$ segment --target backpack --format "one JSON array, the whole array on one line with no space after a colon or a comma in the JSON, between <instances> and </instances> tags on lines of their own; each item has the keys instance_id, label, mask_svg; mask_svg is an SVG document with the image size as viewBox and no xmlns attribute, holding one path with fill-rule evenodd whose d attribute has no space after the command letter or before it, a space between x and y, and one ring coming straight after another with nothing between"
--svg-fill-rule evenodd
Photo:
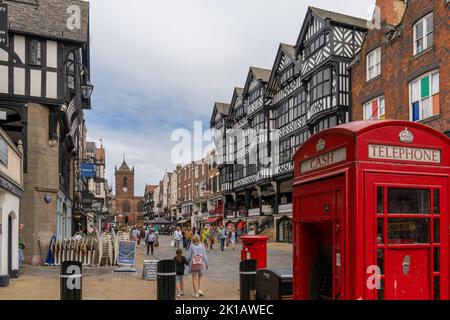
<instances>
[{"instance_id":1,"label":"backpack","mask_svg":"<svg viewBox=\"0 0 450 320\"><path fill-rule=\"evenodd\" d=\"M204 259L202 254L200 253L201 254L196 254L192 256L192 261L191 270L194 271L202 271L203 269L203 259Z\"/></svg>"}]
</instances>

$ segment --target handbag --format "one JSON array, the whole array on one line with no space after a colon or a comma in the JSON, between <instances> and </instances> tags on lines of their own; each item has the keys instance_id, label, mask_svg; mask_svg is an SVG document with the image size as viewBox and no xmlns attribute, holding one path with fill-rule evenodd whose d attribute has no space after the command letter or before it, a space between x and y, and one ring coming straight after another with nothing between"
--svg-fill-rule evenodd
<instances>
[{"instance_id":1,"label":"handbag","mask_svg":"<svg viewBox=\"0 0 450 320\"><path fill-rule=\"evenodd\" d=\"M175 246L175 240L172 240L170 245L173 249Z\"/></svg>"},{"instance_id":2,"label":"handbag","mask_svg":"<svg viewBox=\"0 0 450 320\"><path fill-rule=\"evenodd\" d=\"M154 244L154 247L159 247L159 243L157 240Z\"/></svg>"}]
</instances>

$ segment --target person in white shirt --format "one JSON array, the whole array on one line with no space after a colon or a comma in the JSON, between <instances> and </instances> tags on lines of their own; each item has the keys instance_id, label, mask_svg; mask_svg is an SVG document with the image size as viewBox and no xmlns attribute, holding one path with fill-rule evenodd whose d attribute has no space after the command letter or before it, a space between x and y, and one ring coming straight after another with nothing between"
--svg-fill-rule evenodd
<instances>
[{"instance_id":1,"label":"person in white shirt","mask_svg":"<svg viewBox=\"0 0 450 320\"><path fill-rule=\"evenodd\" d=\"M181 231L180 227L176 227L176 229L173 235L173 239L175 243L175 247L178 248L180 248L180 245L183 239L182 231Z\"/></svg>"}]
</instances>

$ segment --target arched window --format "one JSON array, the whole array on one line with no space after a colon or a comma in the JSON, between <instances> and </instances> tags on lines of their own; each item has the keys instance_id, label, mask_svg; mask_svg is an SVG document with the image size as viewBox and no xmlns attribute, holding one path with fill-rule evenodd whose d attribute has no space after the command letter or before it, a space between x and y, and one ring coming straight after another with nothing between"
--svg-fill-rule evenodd
<instances>
[{"instance_id":1,"label":"arched window","mask_svg":"<svg viewBox=\"0 0 450 320\"><path fill-rule=\"evenodd\" d=\"M127 181L128 183L127 177L124 177L123 180L123 188L126 188L127 186Z\"/></svg>"},{"instance_id":2,"label":"arched window","mask_svg":"<svg viewBox=\"0 0 450 320\"><path fill-rule=\"evenodd\" d=\"M123 204L123 206L122 210L125 214L126 213L130 212L130 204L128 200L125 200Z\"/></svg>"},{"instance_id":3,"label":"arched window","mask_svg":"<svg viewBox=\"0 0 450 320\"><path fill-rule=\"evenodd\" d=\"M281 218L278 224L278 240L279 242L283 242L292 243L292 219L291 219L287 217L282 217L284 218Z\"/></svg>"}]
</instances>

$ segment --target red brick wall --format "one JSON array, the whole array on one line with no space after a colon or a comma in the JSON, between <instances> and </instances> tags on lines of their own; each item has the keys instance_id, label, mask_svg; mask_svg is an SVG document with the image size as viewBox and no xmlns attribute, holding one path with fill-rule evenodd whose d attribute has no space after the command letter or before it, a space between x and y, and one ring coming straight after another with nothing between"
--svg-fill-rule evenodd
<instances>
[{"instance_id":1,"label":"red brick wall","mask_svg":"<svg viewBox=\"0 0 450 320\"><path fill-rule=\"evenodd\" d=\"M369 30L360 55L360 60L352 69L352 89L353 95L352 120L363 120L363 104L376 97L384 94L386 106L386 119L394 119L409 120L409 82L421 75L439 67L440 81L440 114L422 121L441 131L450 131L450 117L449 66L448 61L450 36L449 31L449 9L443 0L424 1L414 0L409 2L400 27L401 36L387 44L385 30ZM413 25L417 20L430 12L433 12L433 29L434 44L432 48L418 55L413 58ZM366 54L381 45L381 76L366 83Z\"/></svg>"}]
</instances>

